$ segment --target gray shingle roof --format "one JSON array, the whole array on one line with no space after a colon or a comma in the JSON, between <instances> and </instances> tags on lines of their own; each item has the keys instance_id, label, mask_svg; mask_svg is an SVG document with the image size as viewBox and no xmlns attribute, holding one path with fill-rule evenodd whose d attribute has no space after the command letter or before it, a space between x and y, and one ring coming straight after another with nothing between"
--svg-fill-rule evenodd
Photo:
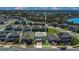
<instances>
[{"instance_id":1,"label":"gray shingle roof","mask_svg":"<svg viewBox=\"0 0 79 59\"><path fill-rule=\"evenodd\" d=\"M36 34L35 32L35 37L45 37L45 35L41 32L37 32Z\"/></svg>"},{"instance_id":2,"label":"gray shingle roof","mask_svg":"<svg viewBox=\"0 0 79 59\"><path fill-rule=\"evenodd\" d=\"M61 33L60 36L62 38L70 38L72 36L68 33Z\"/></svg>"},{"instance_id":3,"label":"gray shingle roof","mask_svg":"<svg viewBox=\"0 0 79 59\"><path fill-rule=\"evenodd\" d=\"M48 39L51 40L60 40L58 36L55 34L48 34Z\"/></svg>"}]
</instances>

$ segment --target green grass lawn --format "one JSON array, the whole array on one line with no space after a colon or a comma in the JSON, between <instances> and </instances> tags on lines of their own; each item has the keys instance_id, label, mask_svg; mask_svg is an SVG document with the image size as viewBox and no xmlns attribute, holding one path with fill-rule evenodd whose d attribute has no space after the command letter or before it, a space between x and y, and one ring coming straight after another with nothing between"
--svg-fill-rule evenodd
<instances>
[{"instance_id":1,"label":"green grass lawn","mask_svg":"<svg viewBox=\"0 0 79 59\"><path fill-rule=\"evenodd\" d=\"M50 42L49 44L47 39L46 41L47 42L43 44L43 48L50 48Z\"/></svg>"},{"instance_id":2,"label":"green grass lawn","mask_svg":"<svg viewBox=\"0 0 79 59\"><path fill-rule=\"evenodd\" d=\"M50 48L50 44L45 44L44 43L43 48Z\"/></svg>"},{"instance_id":3,"label":"green grass lawn","mask_svg":"<svg viewBox=\"0 0 79 59\"><path fill-rule=\"evenodd\" d=\"M0 25L0 29L6 28L5 27L5 25Z\"/></svg>"},{"instance_id":4,"label":"green grass lawn","mask_svg":"<svg viewBox=\"0 0 79 59\"><path fill-rule=\"evenodd\" d=\"M61 33L59 31L53 28L48 28L48 34L53 33L57 33L55 34Z\"/></svg>"},{"instance_id":5,"label":"green grass lawn","mask_svg":"<svg viewBox=\"0 0 79 59\"><path fill-rule=\"evenodd\" d=\"M79 44L79 40L75 37L73 37L72 41L72 45L76 45Z\"/></svg>"}]
</instances>

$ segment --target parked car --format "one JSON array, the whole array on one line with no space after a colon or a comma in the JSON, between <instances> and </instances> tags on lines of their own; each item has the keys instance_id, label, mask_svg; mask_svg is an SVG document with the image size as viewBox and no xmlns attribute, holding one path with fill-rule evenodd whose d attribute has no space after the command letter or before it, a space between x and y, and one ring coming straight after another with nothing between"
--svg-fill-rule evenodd
<instances>
[{"instance_id":1,"label":"parked car","mask_svg":"<svg viewBox=\"0 0 79 59\"><path fill-rule=\"evenodd\" d=\"M60 50L66 50L68 48L66 47L60 47Z\"/></svg>"}]
</instances>

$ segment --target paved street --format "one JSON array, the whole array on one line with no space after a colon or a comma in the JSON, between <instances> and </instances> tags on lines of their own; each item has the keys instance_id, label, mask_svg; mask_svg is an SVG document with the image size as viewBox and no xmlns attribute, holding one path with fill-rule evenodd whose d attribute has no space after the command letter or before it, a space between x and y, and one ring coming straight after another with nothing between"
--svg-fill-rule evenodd
<instances>
[{"instance_id":1,"label":"paved street","mask_svg":"<svg viewBox=\"0 0 79 59\"><path fill-rule=\"evenodd\" d=\"M79 48L75 48L71 49L62 50L59 48L54 49L52 48L0 48L0 51L79 51Z\"/></svg>"}]
</instances>

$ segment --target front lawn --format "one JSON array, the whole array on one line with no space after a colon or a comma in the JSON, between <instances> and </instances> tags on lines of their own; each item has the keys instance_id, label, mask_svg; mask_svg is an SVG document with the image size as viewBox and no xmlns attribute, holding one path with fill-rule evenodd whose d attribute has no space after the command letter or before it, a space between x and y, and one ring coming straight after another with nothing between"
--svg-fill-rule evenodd
<instances>
[{"instance_id":1,"label":"front lawn","mask_svg":"<svg viewBox=\"0 0 79 59\"><path fill-rule=\"evenodd\" d=\"M59 34L61 32L53 28L48 28L48 34L53 33Z\"/></svg>"},{"instance_id":2,"label":"front lawn","mask_svg":"<svg viewBox=\"0 0 79 59\"><path fill-rule=\"evenodd\" d=\"M79 44L79 40L75 37L73 37L72 40L72 45L75 45Z\"/></svg>"},{"instance_id":3,"label":"front lawn","mask_svg":"<svg viewBox=\"0 0 79 59\"><path fill-rule=\"evenodd\" d=\"M0 30L6 27L5 26L5 25L0 25Z\"/></svg>"}]
</instances>

